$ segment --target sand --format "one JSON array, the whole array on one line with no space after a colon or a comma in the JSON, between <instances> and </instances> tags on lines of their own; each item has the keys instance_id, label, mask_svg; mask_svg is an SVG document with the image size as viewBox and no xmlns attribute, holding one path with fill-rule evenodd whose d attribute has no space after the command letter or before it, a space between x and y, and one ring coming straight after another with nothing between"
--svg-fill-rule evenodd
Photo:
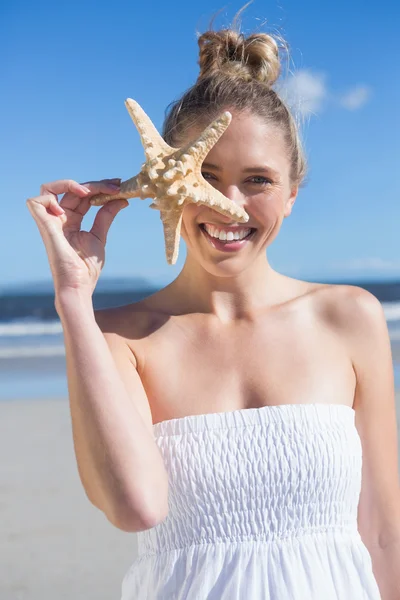
<instances>
[{"instance_id":1,"label":"sand","mask_svg":"<svg viewBox=\"0 0 400 600\"><path fill-rule=\"evenodd\" d=\"M136 534L123 532L113 527L102 513L88 501L79 478L73 448L69 406L66 400L0 401L0 503L1 525L0 548L0 599L6 600L120 600L122 578L136 556ZM400 389L396 393L398 426L400 426Z\"/></svg>"},{"instance_id":2,"label":"sand","mask_svg":"<svg viewBox=\"0 0 400 600\"><path fill-rule=\"evenodd\" d=\"M136 534L123 532L115 528L98 509L89 502L79 479L73 447L68 401L55 400L41 401L24 401L0 402L0 497L1 525L0 548L0 600L120 600L121 580L136 555Z\"/></svg>"}]
</instances>

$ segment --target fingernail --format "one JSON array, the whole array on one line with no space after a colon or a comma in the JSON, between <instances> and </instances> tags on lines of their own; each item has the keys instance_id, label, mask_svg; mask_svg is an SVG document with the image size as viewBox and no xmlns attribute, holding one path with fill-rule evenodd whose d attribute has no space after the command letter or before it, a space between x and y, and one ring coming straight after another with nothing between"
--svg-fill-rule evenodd
<instances>
[{"instance_id":1,"label":"fingernail","mask_svg":"<svg viewBox=\"0 0 400 600\"><path fill-rule=\"evenodd\" d=\"M86 192L89 193L92 191L88 188L84 186L81 186L81 189Z\"/></svg>"}]
</instances>

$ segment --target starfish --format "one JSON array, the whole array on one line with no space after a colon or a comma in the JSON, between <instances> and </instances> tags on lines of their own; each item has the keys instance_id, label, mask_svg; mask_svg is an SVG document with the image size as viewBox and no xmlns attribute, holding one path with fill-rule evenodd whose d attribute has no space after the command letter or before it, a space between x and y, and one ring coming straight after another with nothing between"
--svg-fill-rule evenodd
<instances>
[{"instance_id":1,"label":"starfish","mask_svg":"<svg viewBox=\"0 0 400 600\"><path fill-rule=\"evenodd\" d=\"M164 232L166 257L169 265L175 264L178 254L183 209L186 204L191 203L208 206L224 216L235 217L238 222L247 222L249 217L243 208L227 198L207 182L201 174L201 166L206 156L230 124L232 117L229 112L225 112L209 125L195 141L181 148L170 147L163 139L150 119L137 102L129 98L124 103L140 135L146 157L146 161L137 175L121 183L119 195L97 194L90 199L90 205L99 206L116 199L145 198L155 199L150 208L159 210Z\"/></svg>"}]
</instances>

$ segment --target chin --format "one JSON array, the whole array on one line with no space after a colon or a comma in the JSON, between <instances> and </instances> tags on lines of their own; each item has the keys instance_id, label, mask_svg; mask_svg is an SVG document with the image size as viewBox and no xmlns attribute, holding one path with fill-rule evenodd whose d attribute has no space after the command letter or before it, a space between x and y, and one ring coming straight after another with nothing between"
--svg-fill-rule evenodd
<instances>
[{"instance_id":1,"label":"chin","mask_svg":"<svg viewBox=\"0 0 400 600\"><path fill-rule=\"evenodd\" d=\"M196 263L198 267L199 267L206 272L215 277L228 278L238 276L250 266L249 260L245 261L238 256L234 257L233 256L220 258L205 257L201 255L188 251L188 257L190 252L190 261L192 264Z\"/></svg>"}]
</instances>

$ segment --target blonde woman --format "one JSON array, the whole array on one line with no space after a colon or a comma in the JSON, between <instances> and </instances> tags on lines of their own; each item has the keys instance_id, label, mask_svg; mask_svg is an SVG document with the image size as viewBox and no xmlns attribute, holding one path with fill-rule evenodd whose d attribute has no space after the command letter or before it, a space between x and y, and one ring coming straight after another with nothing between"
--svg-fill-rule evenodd
<instances>
[{"instance_id":1,"label":"blonde woman","mask_svg":"<svg viewBox=\"0 0 400 600\"><path fill-rule=\"evenodd\" d=\"M272 87L280 72L280 53L275 38L266 34L241 35L235 30L208 31L199 38L201 72L197 81L170 110L164 126L164 139L174 147L193 140L220 113L229 109L233 121L203 162L203 178L246 211L250 220L243 226L207 207L190 204L184 208L182 230L188 253L182 270L171 284L139 303L95 312L91 298L104 262L107 233L116 213L129 203L118 199L118 179L81 185L69 179L43 185L39 196L27 201L46 246L54 279L56 307L64 329L74 443L80 476L89 499L119 529L138 534L139 554L122 582L122 600L137 600L400 600L400 504L393 372L389 338L381 305L375 297L357 286L317 284L284 276L270 266L266 252L291 212L307 169L294 117ZM92 195L113 190L116 198L99 210L90 233L79 230Z\"/></svg>"}]
</instances>

